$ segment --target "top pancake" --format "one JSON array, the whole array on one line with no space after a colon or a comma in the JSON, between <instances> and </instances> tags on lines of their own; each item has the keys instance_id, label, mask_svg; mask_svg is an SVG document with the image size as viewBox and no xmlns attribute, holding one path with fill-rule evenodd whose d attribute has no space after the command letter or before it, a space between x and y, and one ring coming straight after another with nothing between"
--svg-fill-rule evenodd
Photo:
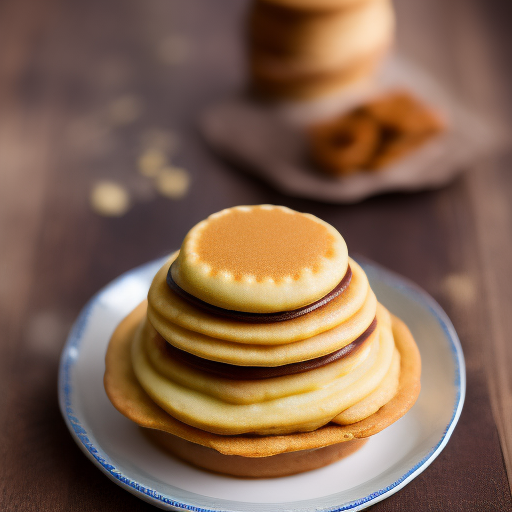
<instances>
[{"instance_id":1,"label":"top pancake","mask_svg":"<svg viewBox=\"0 0 512 512\"><path fill-rule=\"evenodd\" d=\"M257 313L269 313L293 310L310 304L326 295L343 279L348 267L348 254L346 245L340 234L330 225L311 215L299 213L281 206L262 205L258 206L242 206L224 210L209 217L192 228L184 240L179 255L171 269L172 278L182 289L207 303L229 310Z\"/></svg>"}]
</instances>

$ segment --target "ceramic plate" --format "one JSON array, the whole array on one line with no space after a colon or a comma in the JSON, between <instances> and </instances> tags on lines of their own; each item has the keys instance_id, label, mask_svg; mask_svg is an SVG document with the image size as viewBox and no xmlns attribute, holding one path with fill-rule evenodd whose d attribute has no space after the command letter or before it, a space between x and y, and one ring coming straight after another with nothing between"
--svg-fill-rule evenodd
<instances>
[{"instance_id":1,"label":"ceramic plate","mask_svg":"<svg viewBox=\"0 0 512 512\"><path fill-rule=\"evenodd\" d=\"M113 481L139 497L163 509L172 510L259 512L285 512L361 510L395 493L428 467L448 442L460 415L465 395L465 369L463 355L457 335L449 319L436 302L419 288L402 278L372 263L361 261L379 300L392 312L404 320L411 330L420 349L423 365L421 394L416 404L403 418L372 438L362 449L349 457L326 467L298 475L280 478L255 480L230 478L196 469L160 451L145 438L138 427L115 410L108 400L103 388L104 357L109 338L119 321L145 297L153 276L165 260L157 260L126 273L99 292L82 311L71 332L62 354L59 378L59 402L67 425L80 448Z\"/></svg>"}]
</instances>

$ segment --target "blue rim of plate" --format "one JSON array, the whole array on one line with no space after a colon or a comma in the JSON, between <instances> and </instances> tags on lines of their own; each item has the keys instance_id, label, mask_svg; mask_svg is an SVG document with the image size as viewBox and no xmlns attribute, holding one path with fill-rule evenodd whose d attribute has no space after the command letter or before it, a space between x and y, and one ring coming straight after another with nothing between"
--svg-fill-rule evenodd
<instances>
[{"instance_id":1,"label":"blue rim of plate","mask_svg":"<svg viewBox=\"0 0 512 512\"><path fill-rule=\"evenodd\" d=\"M60 361L58 385L59 405L67 426L80 448L108 477L133 494L155 505L166 505L177 509L198 512L226 512L222 508L209 509L175 500L171 497L131 479L108 462L108 455L90 441L88 433L74 413L73 402L73 389L71 383L73 368L80 354L80 345L93 310L104 294L135 274L142 273L152 267L156 269L164 263L167 257L144 264L121 275L95 294L82 310L73 326L63 349ZM363 257L356 258L366 272L378 276L379 280L426 307L439 323L450 345L450 350L454 361L456 398L452 416L439 441L421 460L391 484L364 497L344 504L338 507L315 508L315 512L340 512L350 510L359 510L363 506L370 506L394 494L429 466L446 445L451 436L460 416L465 398L466 384L465 362L460 341L453 325L447 315L438 303L415 283Z\"/></svg>"}]
</instances>

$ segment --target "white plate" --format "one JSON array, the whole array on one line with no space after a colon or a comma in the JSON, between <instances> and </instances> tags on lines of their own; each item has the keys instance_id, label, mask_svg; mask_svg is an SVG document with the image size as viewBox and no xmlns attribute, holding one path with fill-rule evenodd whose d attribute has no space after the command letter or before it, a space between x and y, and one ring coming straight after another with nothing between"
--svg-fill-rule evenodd
<instances>
[{"instance_id":1,"label":"white plate","mask_svg":"<svg viewBox=\"0 0 512 512\"><path fill-rule=\"evenodd\" d=\"M62 412L69 429L82 451L113 481L139 497L163 509L174 510L258 512L361 510L395 493L419 474L436 458L448 441L461 413L465 392L465 370L463 354L457 335L449 319L436 302L418 287L395 274L366 261L361 263L380 302L406 322L416 339L422 358L422 391L416 404L402 419L375 436L358 452L345 459L324 468L289 477L257 480L231 478L196 469L160 451L147 440L138 427L115 410L108 400L103 388L104 356L110 336L118 322L145 297L152 278L165 260L158 260L137 268L121 276L98 293L86 306L75 323L62 353L59 378L59 399Z\"/></svg>"}]
</instances>

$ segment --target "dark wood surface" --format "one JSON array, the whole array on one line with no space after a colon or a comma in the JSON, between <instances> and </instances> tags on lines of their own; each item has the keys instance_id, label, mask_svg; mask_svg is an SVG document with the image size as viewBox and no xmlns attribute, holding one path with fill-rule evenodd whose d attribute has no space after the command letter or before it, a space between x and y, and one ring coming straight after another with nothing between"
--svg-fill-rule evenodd
<instances>
[{"instance_id":1,"label":"dark wood surface","mask_svg":"<svg viewBox=\"0 0 512 512\"><path fill-rule=\"evenodd\" d=\"M247 4L239 0L71 0L0 0L0 510L79 511L150 510L149 506L112 483L85 458L69 435L58 410L56 387L59 354L72 321L92 294L122 272L177 247L190 227L208 214L235 204L274 203L313 213L333 224L343 234L351 251L370 258L418 283L438 300L456 325L466 356L468 379L466 405L451 441L439 457L424 473L394 496L375 506L373 510L512 510L506 467L512 460L512 349L507 337L511 329L512 182L510 152L476 165L444 190L411 194L392 194L347 207L289 198L234 170L208 151L196 130L195 119L204 107L243 85L242 25ZM434 73L459 97L508 127L512 119L510 52L512 6L508 0L397 0L400 49ZM183 143L175 160L192 174L191 192L178 202L159 197L139 202L122 218L103 218L91 212L88 201L90 186L99 178L114 178L137 188L136 158L139 133L153 127L177 130ZM110 102L127 93L143 98L145 110L134 124L112 129L96 122ZM156 54L160 40L173 32L190 38L190 57L179 66L164 65Z\"/></svg>"}]
</instances>

